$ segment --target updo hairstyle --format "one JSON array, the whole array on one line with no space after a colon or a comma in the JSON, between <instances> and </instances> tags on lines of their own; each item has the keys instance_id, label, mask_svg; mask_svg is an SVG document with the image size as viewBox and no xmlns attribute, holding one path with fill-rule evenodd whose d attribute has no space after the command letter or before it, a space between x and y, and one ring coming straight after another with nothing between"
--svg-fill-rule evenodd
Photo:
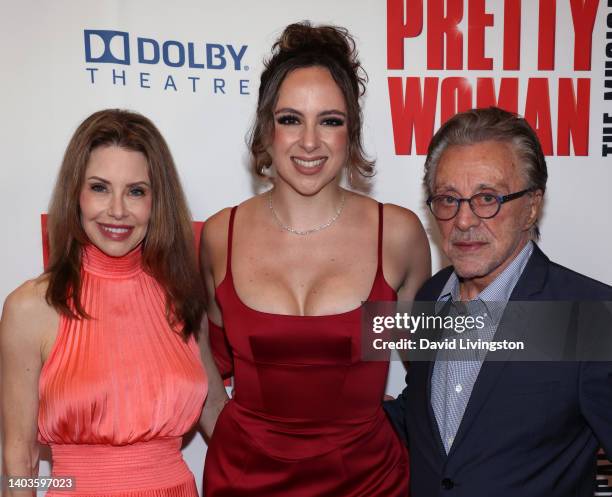
<instances>
[{"instance_id":1,"label":"updo hairstyle","mask_svg":"<svg viewBox=\"0 0 612 497\"><path fill-rule=\"evenodd\" d=\"M367 160L362 143L362 113L359 100L364 94L367 75L359 62L354 39L344 27L324 25L315 27L307 21L287 26L272 48L272 56L264 62L265 68L261 76L255 122L250 134L249 143L253 171L259 176L266 177L265 171L272 163L272 159L267 151L274 134L274 124L273 113L282 83L288 74L295 69L311 67L322 67L327 69L343 94L347 110L348 148L347 164L350 183L352 176L352 170L356 170L361 176L368 177L374 175L374 161Z\"/></svg>"}]
</instances>

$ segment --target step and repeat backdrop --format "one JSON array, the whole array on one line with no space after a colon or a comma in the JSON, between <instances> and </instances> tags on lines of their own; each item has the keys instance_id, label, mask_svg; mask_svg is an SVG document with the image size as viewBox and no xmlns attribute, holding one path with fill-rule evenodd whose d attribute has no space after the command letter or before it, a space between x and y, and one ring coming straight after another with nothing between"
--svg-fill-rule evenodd
<instances>
[{"instance_id":1,"label":"step and repeat backdrop","mask_svg":"<svg viewBox=\"0 0 612 497\"><path fill-rule=\"evenodd\" d=\"M253 119L262 60L285 25L302 20L346 26L355 37L369 81L364 102L366 150L377 160L377 172L370 194L379 200L402 205L415 211L426 227L431 238L434 271L444 265L433 220L427 212L421 183L424 157L429 140L440 124L458 111L477 106L497 105L524 115L537 131L547 155L549 178L542 228L541 248L555 261L612 285L612 0L311 0L307 3L282 0L217 2L210 0L145 1L3 0L0 24L1 103L0 138L2 157L0 172L0 214L2 225L0 299L25 280L42 271L41 213L45 213L64 149L77 124L94 111L109 107L135 110L151 118L161 130L173 152L195 220L203 220L223 207L235 205L265 187L250 176L245 138ZM206 445L199 434L194 434L184 449L186 459L200 481ZM387 392L397 395L403 384L403 365L393 362Z\"/></svg>"}]
</instances>

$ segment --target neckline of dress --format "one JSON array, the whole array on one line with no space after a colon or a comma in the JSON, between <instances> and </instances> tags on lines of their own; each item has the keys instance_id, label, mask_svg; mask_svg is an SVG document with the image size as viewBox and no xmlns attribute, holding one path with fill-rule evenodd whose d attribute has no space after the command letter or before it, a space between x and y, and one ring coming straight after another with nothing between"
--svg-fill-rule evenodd
<instances>
[{"instance_id":1,"label":"neckline of dress","mask_svg":"<svg viewBox=\"0 0 612 497\"><path fill-rule=\"evenodd\" d=\"M248 312L266 317L283 319L306 320L315 320L341 318L361 311L362 307L365 302L377 301L378 299L373 297L380 277L383 283L392 292L395 301L397 298L397 293L386 280L380 266L378 266L369 293L365 300L358 306L349 310L331 314L299 315L301 314L284 314L274 313L256 309L247 304L242 300L235 287L233 277L231 273L225 275L221 283L215 289L215 297L224 286L229 285L232 296L239 305Z\"/></svg>"},{"instance_id":2,"label":"neckline of dress","mask_svg":"<svg viewBox=\"0 0 612 497\"><path fill-rule=\"evenodd\" d=\"M105 253L93 244L88 244L83 248L82 255L82 267L87 272L99 276L109 278L127 278L138 274L143 271L142 262L142 244L139 245L123 256L111 256Z\"/></svg>"}]
</instances>

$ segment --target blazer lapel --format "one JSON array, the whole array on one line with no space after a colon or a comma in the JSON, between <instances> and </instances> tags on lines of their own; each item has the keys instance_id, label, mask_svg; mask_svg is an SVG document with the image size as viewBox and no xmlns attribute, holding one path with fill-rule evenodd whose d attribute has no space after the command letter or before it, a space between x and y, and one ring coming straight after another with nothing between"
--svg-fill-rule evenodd
<instances>
[{"instance_id":1,"label":"blazer lapel","mask_svg":"<svg viewBox=\"0 0 612 497\"><path fill-rule=\"evenodd\" d=\"M548 277L548 268L551 262L546 255L545 255L534 242L534 250L529 260L510 297L510 301L533 300L543 300L540 295L545 287Z\"/></svg>"}]
</instances>

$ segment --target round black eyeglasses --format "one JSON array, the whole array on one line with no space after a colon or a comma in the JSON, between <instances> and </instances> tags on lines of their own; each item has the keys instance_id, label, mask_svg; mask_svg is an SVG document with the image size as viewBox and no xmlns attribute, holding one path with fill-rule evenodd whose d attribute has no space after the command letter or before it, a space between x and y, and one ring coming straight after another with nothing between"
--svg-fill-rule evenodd
<instances>
[{"instance_id":1,"label":"round black eyeglasses","mask_svg":"<svg viewBox=\"0 0 612 497\"><path fill-rule=\"evenodd\" d=\"M490 219L497 215L500 209L502 204L524 196L525 194L534 190L532 187L521 191L502 196L484 192L476 194L468 198L460 198L450 195L440 195L430 196L426 202L435 218L442 221L450 220L455 217L459 211L462 202L467 202L475 215L482 219Z\"/></svg>"}]
</instances>

